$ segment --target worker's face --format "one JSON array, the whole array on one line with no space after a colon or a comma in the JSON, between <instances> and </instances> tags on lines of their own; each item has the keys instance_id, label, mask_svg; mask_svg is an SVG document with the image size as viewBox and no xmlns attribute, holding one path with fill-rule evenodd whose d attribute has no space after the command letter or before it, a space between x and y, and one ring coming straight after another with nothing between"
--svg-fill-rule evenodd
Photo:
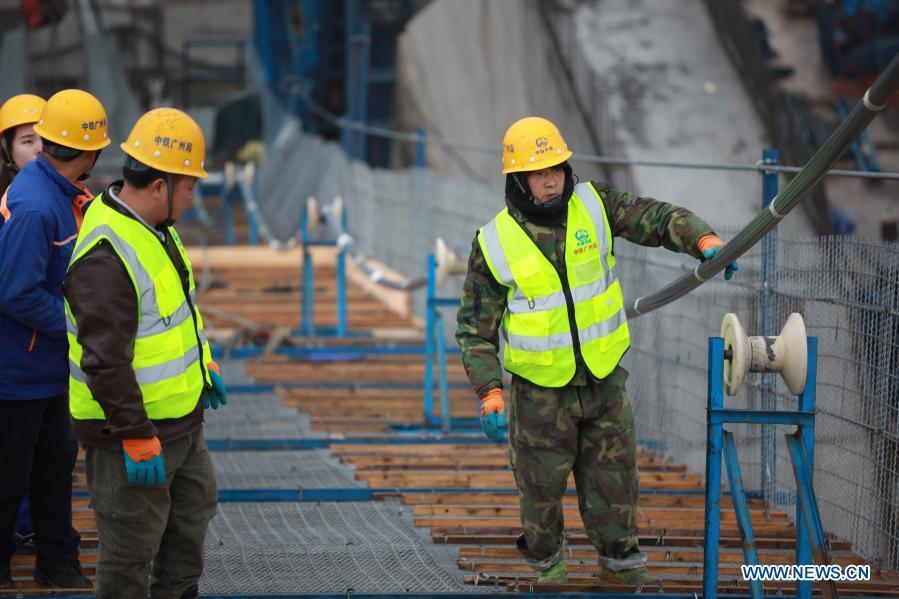
<instances>
[{"instance_id":1,"label":"worker's face","mask_svg":"<svg viewBox=\"0 0 899 599\"><path fill-rule=\"evenodd\" d=\"M33 124L20 125L16 128L11 148L10 149L12 161L21 169L28 163L35 159L42 152L42 143L41 139L34 131Z\"/></svg>"},{"instance_id":2,"label":"worker's face","mask_svg":"<svg viewBox=\"0 0 899 599\"><path fill-rule=\"evenodd\" d=\"M193 203L193 194L197 179L196 177L180 176L174 186L173 207L173 219L178 220L186 209Z\"/></svg>"},{"instance_id":3,"label":"worker's face","mask_svg":"<svg viewBox=\"0 0 899 599\"><path fill-rule=\"evenodd\" d=\"M565 175L562 166L556 166L536 171L528 172L527 181L532 196L541 202L545 202L561 194L564 187Z\"/></svg>"},{"instance_id":4,"label":"worker's face","mask_svg":"<svg viewBox=\"0 0 899 599\"><path fill-rule=\"evenodd\" d=\"M173 178L175 182L173 187L172 208L171 219L176 222L193 201L193 193L196 177L178 176ZM153 206L153 224L158 225L166 222L170 216L168 206L168 182L161 178L154 181L149 187Z\"/></svg>"}]
</instances>

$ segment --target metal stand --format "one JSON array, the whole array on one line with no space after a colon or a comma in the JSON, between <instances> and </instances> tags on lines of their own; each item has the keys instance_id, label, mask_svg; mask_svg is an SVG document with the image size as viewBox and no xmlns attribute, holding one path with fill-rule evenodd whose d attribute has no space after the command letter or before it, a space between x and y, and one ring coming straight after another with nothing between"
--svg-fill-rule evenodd
<instances>
[{"instance_id":1,"label":"metal stand","mask_svg":"<svg viewBox=\"0 0 899 599\"><path fill-rule=\"evenodd\" d=\"M785 435L798 490L796 552L796 564L811 565L813 556L819 565L829 564L829 559L823 529L813 491L813 471L817 337L807 338L808 364L805 386L798 398L799 410L793 411L730 409L724 407L724 392L723 373L725 357L723 338L709 338L709 361L707 438L704 567L703 580L704 598L717 599L720 530L722 453L724 454L731 494L744 551L746 565L758 565L758 557L733 435L724 429L724 425L730 423L749 423L765 425L793 425L797 427L794 433ZM796 598L811 598L811 582L796 582ZM825 598L838 598L836 586L832 581L822 582L821 591ZM755 599L764 597L761 581L751 581L750 594Z\"/></svg>"}]
</instances>

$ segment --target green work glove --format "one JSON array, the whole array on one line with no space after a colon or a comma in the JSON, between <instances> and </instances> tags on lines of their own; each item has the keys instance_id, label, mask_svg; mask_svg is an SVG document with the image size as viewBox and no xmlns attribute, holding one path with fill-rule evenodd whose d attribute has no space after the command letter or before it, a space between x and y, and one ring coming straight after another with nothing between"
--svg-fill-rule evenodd
<instances>
[{"instance_id":1,"label":"green work glove","mask_svg":"<svg viewBox=\"0 0 899 599\"><path fill-rule=\"evenodd\" d=\"M218 372L218 366L212 361L209 365L208 370L213 387L212 389L204 389L204 409L210 409L208 408L216 409L221 405L226 405L228 402L226 389L223 380Z\"/></svg>"},{"instance_id":2,"label":"green work glove","mask_svg":"<svg viewBox=\"0 0 899 599\"><path fill-rule=\"evenodd\" d=\"M698 245L704 260L712 260L724 245L724 242L715 235L706 235L699 240ZM731 280L734 274L739 268L738 261L735 260L726 266L724 273L725 280Z\"/></svg>"},{"instance_id":3,"label":"green work glove","mask_svg":"<svg viewBox=\"0 0 899 599\"><path fill-rule=\"evenodd\" d=\"M133 485L152 487L164 485L166 478L165 465L160 441L157 436L149 439L127 439L122 441L126 473L128 482Z\"/></svg>"}]
</instances>

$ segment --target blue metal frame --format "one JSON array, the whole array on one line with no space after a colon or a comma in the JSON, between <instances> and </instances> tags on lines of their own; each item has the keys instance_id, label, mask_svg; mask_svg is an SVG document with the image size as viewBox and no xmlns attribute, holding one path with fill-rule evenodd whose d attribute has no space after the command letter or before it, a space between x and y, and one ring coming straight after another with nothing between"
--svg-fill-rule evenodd
<instances>
[{"instance_id":1,"label":"blue metal frame","mask_svg":"<svg viewBox=\"0 0 899 599\"><path fill-rule=\"evenodd\" d=\"M444 433L450 433L452 421L451 415L446 367L446 351L444 335L444 327L443 314L437 311L435 320L437 360L439 367L439 375L438 380L440 396L441 414L442 429Z\"/></svg>"},{"instance_id":2,"label":"blue metal frame","mask_svg":"<svg viewBox=\"0 0 899 599\"><path fill-rule=\"evenodd\" d=\"M442 298L437 296L436 281L436 257L432 253L427 256L427 282L425 360L424 387L424 427L442 426L445 432L452 430L452 421L449 417L450 405L448 390L451 385L448 382L446 368L446 353L456 353L445 348L442 316L439 312L440 307L458 307L461 300L454 298ZM439 370L439 389L442 412L441 421L437 420L434 415L434 373L435 359Z\"/></svg>"},{"instance_id":3,"label":"blue metal frame","mask_svg":"<svg viewBox=\"0 0 899 599\"><path fill-rule=\"evenodd\" d=\"M811 544L815 544L815 556L822 565L828 563L820 517L815 502L812 484L815 420L816 370L818 338L812 336L807 339L808 365L805 386L798 399L798 411L740 410L724 408L724 384L723 379L724 339L714 337L709 339L706 480L705 533L703 585L705 599L718 598L718 548L720 540L721 480L722 453L726 456L729 481L741 535L744 540L744 554L748 564L756 563L757 557L735 444L732 435L724 430L724 425L731 423L783 424L797 426L796 434L787 436L796 478L799 500L797 506L796 564L803 565L812 564L812 551ZM796 597L807 599L811 598L811 582L796 582ZM761 585L752 584L750 589L754 598L761 597Z\"/></svg>"},{"instance_id":4,"label":"blue metal frame","mask_svg":"<svg viewBox=\"0 0 899 599\"><path fill-rule=\"evenodd\" d=\"M225 230L225 237L224 241L225 245L231 246L235 246L234 216L232 208L230 204L230 193L227 187L227 182L223 176L220 193L222 210L223 211Z\"/></svg>"},{"instance_id":5,"label":"blue metal frame","mask_svg":"<svg viewBox=\"0 0 899 599\"><path fill-rule=\"evenodd\" d=\"M746 496L733 434L724 430L723 437L725 462L733 504L735 509L740 535L743 540L744 560L746 565L758 565L758 559L755 539L752 529L748 503ZM754 579L750 584L750 594L753 599L761 599L763 595L762 582Z\"/></svg>"},{"instance_id":6,"label":"blue metal frame","mask_svg":"<svg viewBox=\"0 0 899 599\"><path fill-rule=\"evenodd\" d=\"M300 329L301 336L309 337L316 336L334 336L342 338L348 336L347 313L346 254L346 249L335 240L325 241L313 241L310 238L308 216L307 210L303 210L300 221L300 228L303 262L302 267ZM337 329L320 328L316 329L314 322L314 306L315 284L314 267L310 250L311 247L337 247L338 251L336 259L337 311ZM344 231L347 230L348 216L346 208L343 208L341 223Z\"/></svg>"},{"instance_id":7,"label":"blue metal frame","mask_svg":"<svg viewBox=\"0 0 899 599\"><path fill-rule=\"evenodd\" d=\"M797 505L797 522L802 522L803 528L807 531L808 543L803 549L808 547L816 561L821 564L826 564L830 563L823 527L814 492L812 480L813 470L811 463L811 454L807 453L804 446L803 436L799 430L795 433L785 435L786 440L797 485L798 500ZM828 599L839 596L834 581L825 581L822 586L822 595ZM811 583L805 583L809 588Z\"/></svg>"}]
</instances>

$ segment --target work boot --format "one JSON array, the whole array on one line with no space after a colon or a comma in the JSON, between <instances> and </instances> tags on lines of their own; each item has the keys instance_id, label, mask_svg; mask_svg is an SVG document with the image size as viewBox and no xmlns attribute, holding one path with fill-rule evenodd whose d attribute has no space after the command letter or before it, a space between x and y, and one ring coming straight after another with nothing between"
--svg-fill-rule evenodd
<instances>
[{"instance_id":1,"label":"work boot","mask_svg":"<svg viewBox=\"0 0 899 599\"><path fill-rule=\"evenodd\" d=\"M608 558L600 555L599 561L600 569L599 578L611 582L626 585L634 585L639 588L647 584L655 583L659 581L658 577L648 573L645 567L646 555L638 551L623 558Z\"/></svg>"},{"instance_id":2,"label":"work boot","mask_svg":"<svg viewBox=\"0 0 899 599\"><path fill-rule=\"evenodd\" d=\"M547 583L564 584L568 582L567 577L567 565L565 560L562 560L551 567L545 570L538 571L537 583Z\"/></svg>"},{"instance_id":3,"label":"work boot","mask_svg":"<svg viewBox=\"0 0 899 599\"><path fill-rule=\"evenodd\" d=\"M602 566L600 572L600 578L609 582L626 585L632 585L641 587L647 584L657 583L660 578L648 572L645 567L641 566L627 570L614 571Z\"/></svg>"},{"instance_id":4,"label":"work boot","mask_svg":"<svg viewBox=\"0 0 899 599\"><path fill-rule=\"evenodd\" d=\"M9 563L0 564L0 589L15 589L16 585L12 578L11 569Z\"/></svg>"},{"instance_id":5,"label":"work boot","mask_svg":"<svg viewBox=\"0 0 899 599\"><path fill-rule=\"evenodd\" d=\"M79 563L76 561L67 563L47 563L36 565L33 569L33 575L35 580L42 585L55 588L91 588L92 584L90 580L82 574Z\"/></svg>"},{"instance_id":6,"label":"work boot","mask_svg":"<svg viewBox=\"0 0 899 599\"><path fill-rule=\"evenodd\" d=\"M180 599L195 599L199 597L198 585L193 585L183 592Z\"/></svg>"},{"instance_id":7,"label":"work boot","mask_svg":"<svg viewBox=\"0 0 899 599\"><path fill-rule=\"evenodd\" d=\"M15 546L16 544L15 554L20 555L32 555L36 553L36 547L34 541L34 533L23 534L16 532L14 534Z\"/></svg>"}]
</instances>

